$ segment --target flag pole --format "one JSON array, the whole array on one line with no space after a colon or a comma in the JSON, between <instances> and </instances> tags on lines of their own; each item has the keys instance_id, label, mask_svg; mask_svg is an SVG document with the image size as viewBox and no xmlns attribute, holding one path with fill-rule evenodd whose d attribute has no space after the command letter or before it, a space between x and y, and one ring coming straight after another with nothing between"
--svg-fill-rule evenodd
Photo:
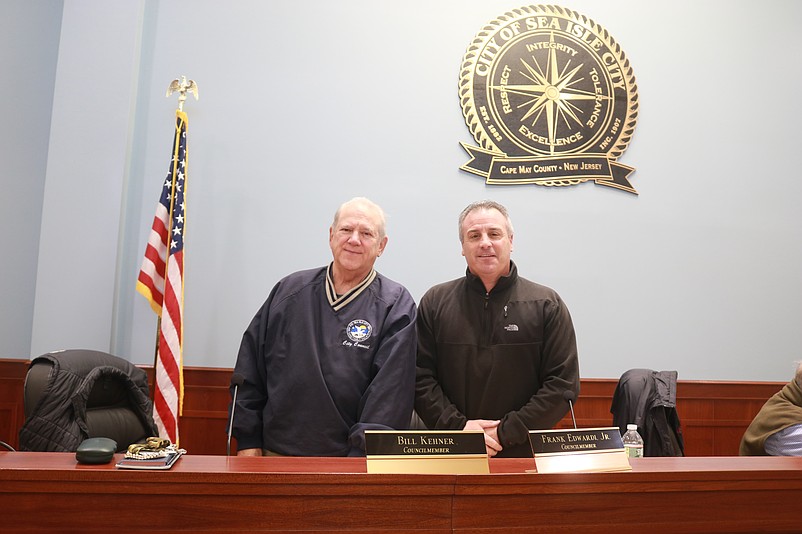
<instances>
[{"instance_id":1,"label":"flag pole","mask_svg":"<svg viewBox=\"0 0 802 534\"><path fill-rule=\"evenodd\" d=\"M154 371L153 378L153 382L152 386L150 390L150 396L152 401L155 401L156 383L156 371L158 360L159 347L161 326L161 314L157 318L156 332L155 339L154 355L153 370Z\"/></svg>"},{"instance_id":2,"label":"flag pole","mask_svg":"<svg viewBox=\"0 0 802 534\"><path fill-rule=\"evenodd\" d=\"M166 93L167 97L178 91L179 96L171 173L172 181L169 207L168 244L169 253L165 262L165 284L163 313L159 317L159 332L156 370L157 374L154 401L154 412L158 410L157 426L164 429L169 439L175 444L179 444L179 421L183 411L183 308L184 286L183 275L184 265L183 238L186 226L186 215L185 196L187 184L184 180L188 169L187 165L188 155L186 143L186 133L188 118L182 109L189 91L198 100L198 87L194 80L187 80L185 76L181 76L180 80L176 78L169 85ZM173 253L173 246L178 246L176 253L179 259ZM181 224L174 231L173 224ZM176 231L179 238L175 242Z\"/></svg>"},{"instance_id":3,"label":"flag pole","mask_svg":"<svg viewBox=\"0 0 802 534\"><path fill-rule=\"evenodd\" d=\"M161 438L169 438L176 446L179 438L178 425L183 405L183 318L184 284L184 238L186 226L186 177L188 168L187 129L188 118L182 107L189 91L198 100L198 85L182 76L170 82L166 96L179 92L173 143L173 152L167 176L163 184L141 268L137 280L136 289L147 299L157 316L156 343L154 354L153 416Z\"/></svg>"},{"instance_id":4,"label":"flag pole","mask_svg":"<svg viewBox=\"0 0 802 534\"><path fill-rule=\"evenodd\" d=\"M188 80L182 75L180 80L177 78L171 81L166 93L166 97L170 97L175 92L179 93L178 100L178 111L183 113L183 107L187 97L187 92L191 92L197 101L199 99L198 92L198 86L194 80ZM161 330L161 314L157 319L155 342L153 367L154 371L154 387L151 388L151 399L155 400L156 385L155 387L156 378L155 373L158 365L159 349ZM171 202L170 213L170 220L172 220L172 214L173 206Z\"/></svg>"}]
</instances>

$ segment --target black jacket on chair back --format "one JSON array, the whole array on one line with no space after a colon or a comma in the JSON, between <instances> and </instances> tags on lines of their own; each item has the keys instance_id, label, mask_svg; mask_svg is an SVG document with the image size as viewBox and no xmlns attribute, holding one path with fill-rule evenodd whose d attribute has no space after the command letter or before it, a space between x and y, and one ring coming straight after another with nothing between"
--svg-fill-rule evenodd
<instances>
[{"instance_id":1,"label":"black jacket on chair back","mask_svg":"<svg viewBox=\"0 0 802 534\"><path fill-rule=\"evenodd\" d=\"M106 353L89 350L67 350L45 354L33 359L26 377L24 399L26 419L19 433L20 450L74 452L83 440L92 437L106 437L117 441L118 451L126 450L129 445L149 436L158 435L152 416L152 409L146 372L129 362Z\"/></svg>"},{"instance_id":2,"label":"black jacket on chair back","mask_svg":"<svg viewBox=\"0 0 802 534\"><path fill-rule=\"evenodd\" d=\"M684 443L678 414L676 408L676 393L677 371L655 371L647 369L631 369L622 375L614 393L610 412L613 414L613 425L618 426L622 435L626 432L626 424L636 424L644 442L644 456L684 456Z\"/></svg>"}]
</instances>

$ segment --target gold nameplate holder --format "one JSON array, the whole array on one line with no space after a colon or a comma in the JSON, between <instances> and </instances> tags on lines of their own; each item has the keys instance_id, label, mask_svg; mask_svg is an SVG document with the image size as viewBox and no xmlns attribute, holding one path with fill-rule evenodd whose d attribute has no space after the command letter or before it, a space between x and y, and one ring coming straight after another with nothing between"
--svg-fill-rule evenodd
<instances>
[{"instance_id":1,"label":"gold nameplate holder","mask_svg":"<svg viewBox=\"0 0 802 534\"><path fill-rule=\"evenodd\" d=\"M366 431L367 472L389 474L489 474L489 467L483 431Z\"/></svg>"},{"instance_id":2,"label":"gold nameplate holder","mask_svg":"<svg viewBox=\"0 0 802 534\"><path fill-rule=\"evenodd\" d=\"M624 448L620 432L617 427L606 427L602 428L585 428L565 430L530 430L529 437L538 473L597 472L629 471L631 467Z\"/></svg>"}]
</instances>

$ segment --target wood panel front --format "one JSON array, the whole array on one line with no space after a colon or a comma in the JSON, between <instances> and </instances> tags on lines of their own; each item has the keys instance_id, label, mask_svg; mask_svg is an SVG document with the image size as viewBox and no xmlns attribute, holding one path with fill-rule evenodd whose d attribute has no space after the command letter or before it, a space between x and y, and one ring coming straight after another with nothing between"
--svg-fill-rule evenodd
<instances>
[{"instance_id":1,"label":"wood panel front","mask_svg":"<svg viewBox=\"0 0 802 534\"><path fill-rule=\"evenodd\" d=\"M796 512L802 493L802 458L687 457L683 458L645 458L632 460L632 472L525 475L511 474L505 478L468 476L458 477L455 493L454 532L466 533L499 532L498 527L502 523L504 533L528 532L558 533L635 531L654 533L709 533L800 532L802 525ZM520 462L518 469L525 468L528 462Z\"/></svg>"},{"instance_id":2,"label":"wood panel front","mask_svg":"<svg viewBox=\"0 0 802 534\"><path fill-rule=\"evenodd\" d=\"M93 532L273 532L295 530L318 532L384 531L389 532L442 533L451 532L451 514L454 476L366 475L365 458L270 458L185 455L168 471L145 471L117 469L111 464L96 466L77 465L74 454L60 453L0 452L0 528L4 532L68 531Z\"/></svg>"},{"instance_id":3,"label":"wood panel front","mask_svg":"<svg viewBox=\"0 0 802 534\"><path fill-rule=\"evenodd\" d=\"M677 406L688 456L737 456L741 436L753 418L768 398L782 388L786 383L768 382L679 381L677 387ZM195 454L225 454L229 396L228 387L232 372L231 368L213 368L187 367L184 371L185 392L184 410L179 422L180 445ZM28 362L21 360L0 360L0 439L18 448L18 432L24 421L22 398L23 384ZM575 405L575 412L578 426L588 428L612 425L610 409L617 379L589 379L581 380L581 393ZM557 428L570 428L573 424L569 413L558 423ZM144 367L152 383L153 367ZM235 440L231 447L235 451Z\"/></svg>"},{"instance_id":4,"label":"wood panel front","mask_svg":"<svg viewBox=\"0 0 802 534\"><path fill-rule=\"evenodd\" d=\"M639 531L655 533L772 532L800 532L798 504L802 499L802 458L742 457L650 458L632 460L632 472L553 474L531 473L533 459L490 459L490 475L367 475L364 458L231 457L186 455L169 471L139 471L116 469L113 465L79 466L71 453L0 452L0 525L4 532L70 531L93 532L197 532L210 531L255 532L299 531L308 532L391 532L424 533L607 532L624 531L633 520Z\"/></svg>"}]
</instances>

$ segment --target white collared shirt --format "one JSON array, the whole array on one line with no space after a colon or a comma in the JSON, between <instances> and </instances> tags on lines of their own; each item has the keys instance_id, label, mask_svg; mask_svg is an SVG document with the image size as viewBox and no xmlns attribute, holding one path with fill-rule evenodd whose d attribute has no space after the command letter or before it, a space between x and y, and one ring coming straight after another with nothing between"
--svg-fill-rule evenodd
<instances>
[{"instance_id":1,"label":"white collared shirt","mask_svg":"<svg viewBox=\"0 0 802 534\"><path fill-rule=\"evenodd\" d=\"M773 434L767 438L764 444L764 448L767 454L773 456L802 456L802 423L800 423L786 428Z\"/></svg>"}]
</instances>

